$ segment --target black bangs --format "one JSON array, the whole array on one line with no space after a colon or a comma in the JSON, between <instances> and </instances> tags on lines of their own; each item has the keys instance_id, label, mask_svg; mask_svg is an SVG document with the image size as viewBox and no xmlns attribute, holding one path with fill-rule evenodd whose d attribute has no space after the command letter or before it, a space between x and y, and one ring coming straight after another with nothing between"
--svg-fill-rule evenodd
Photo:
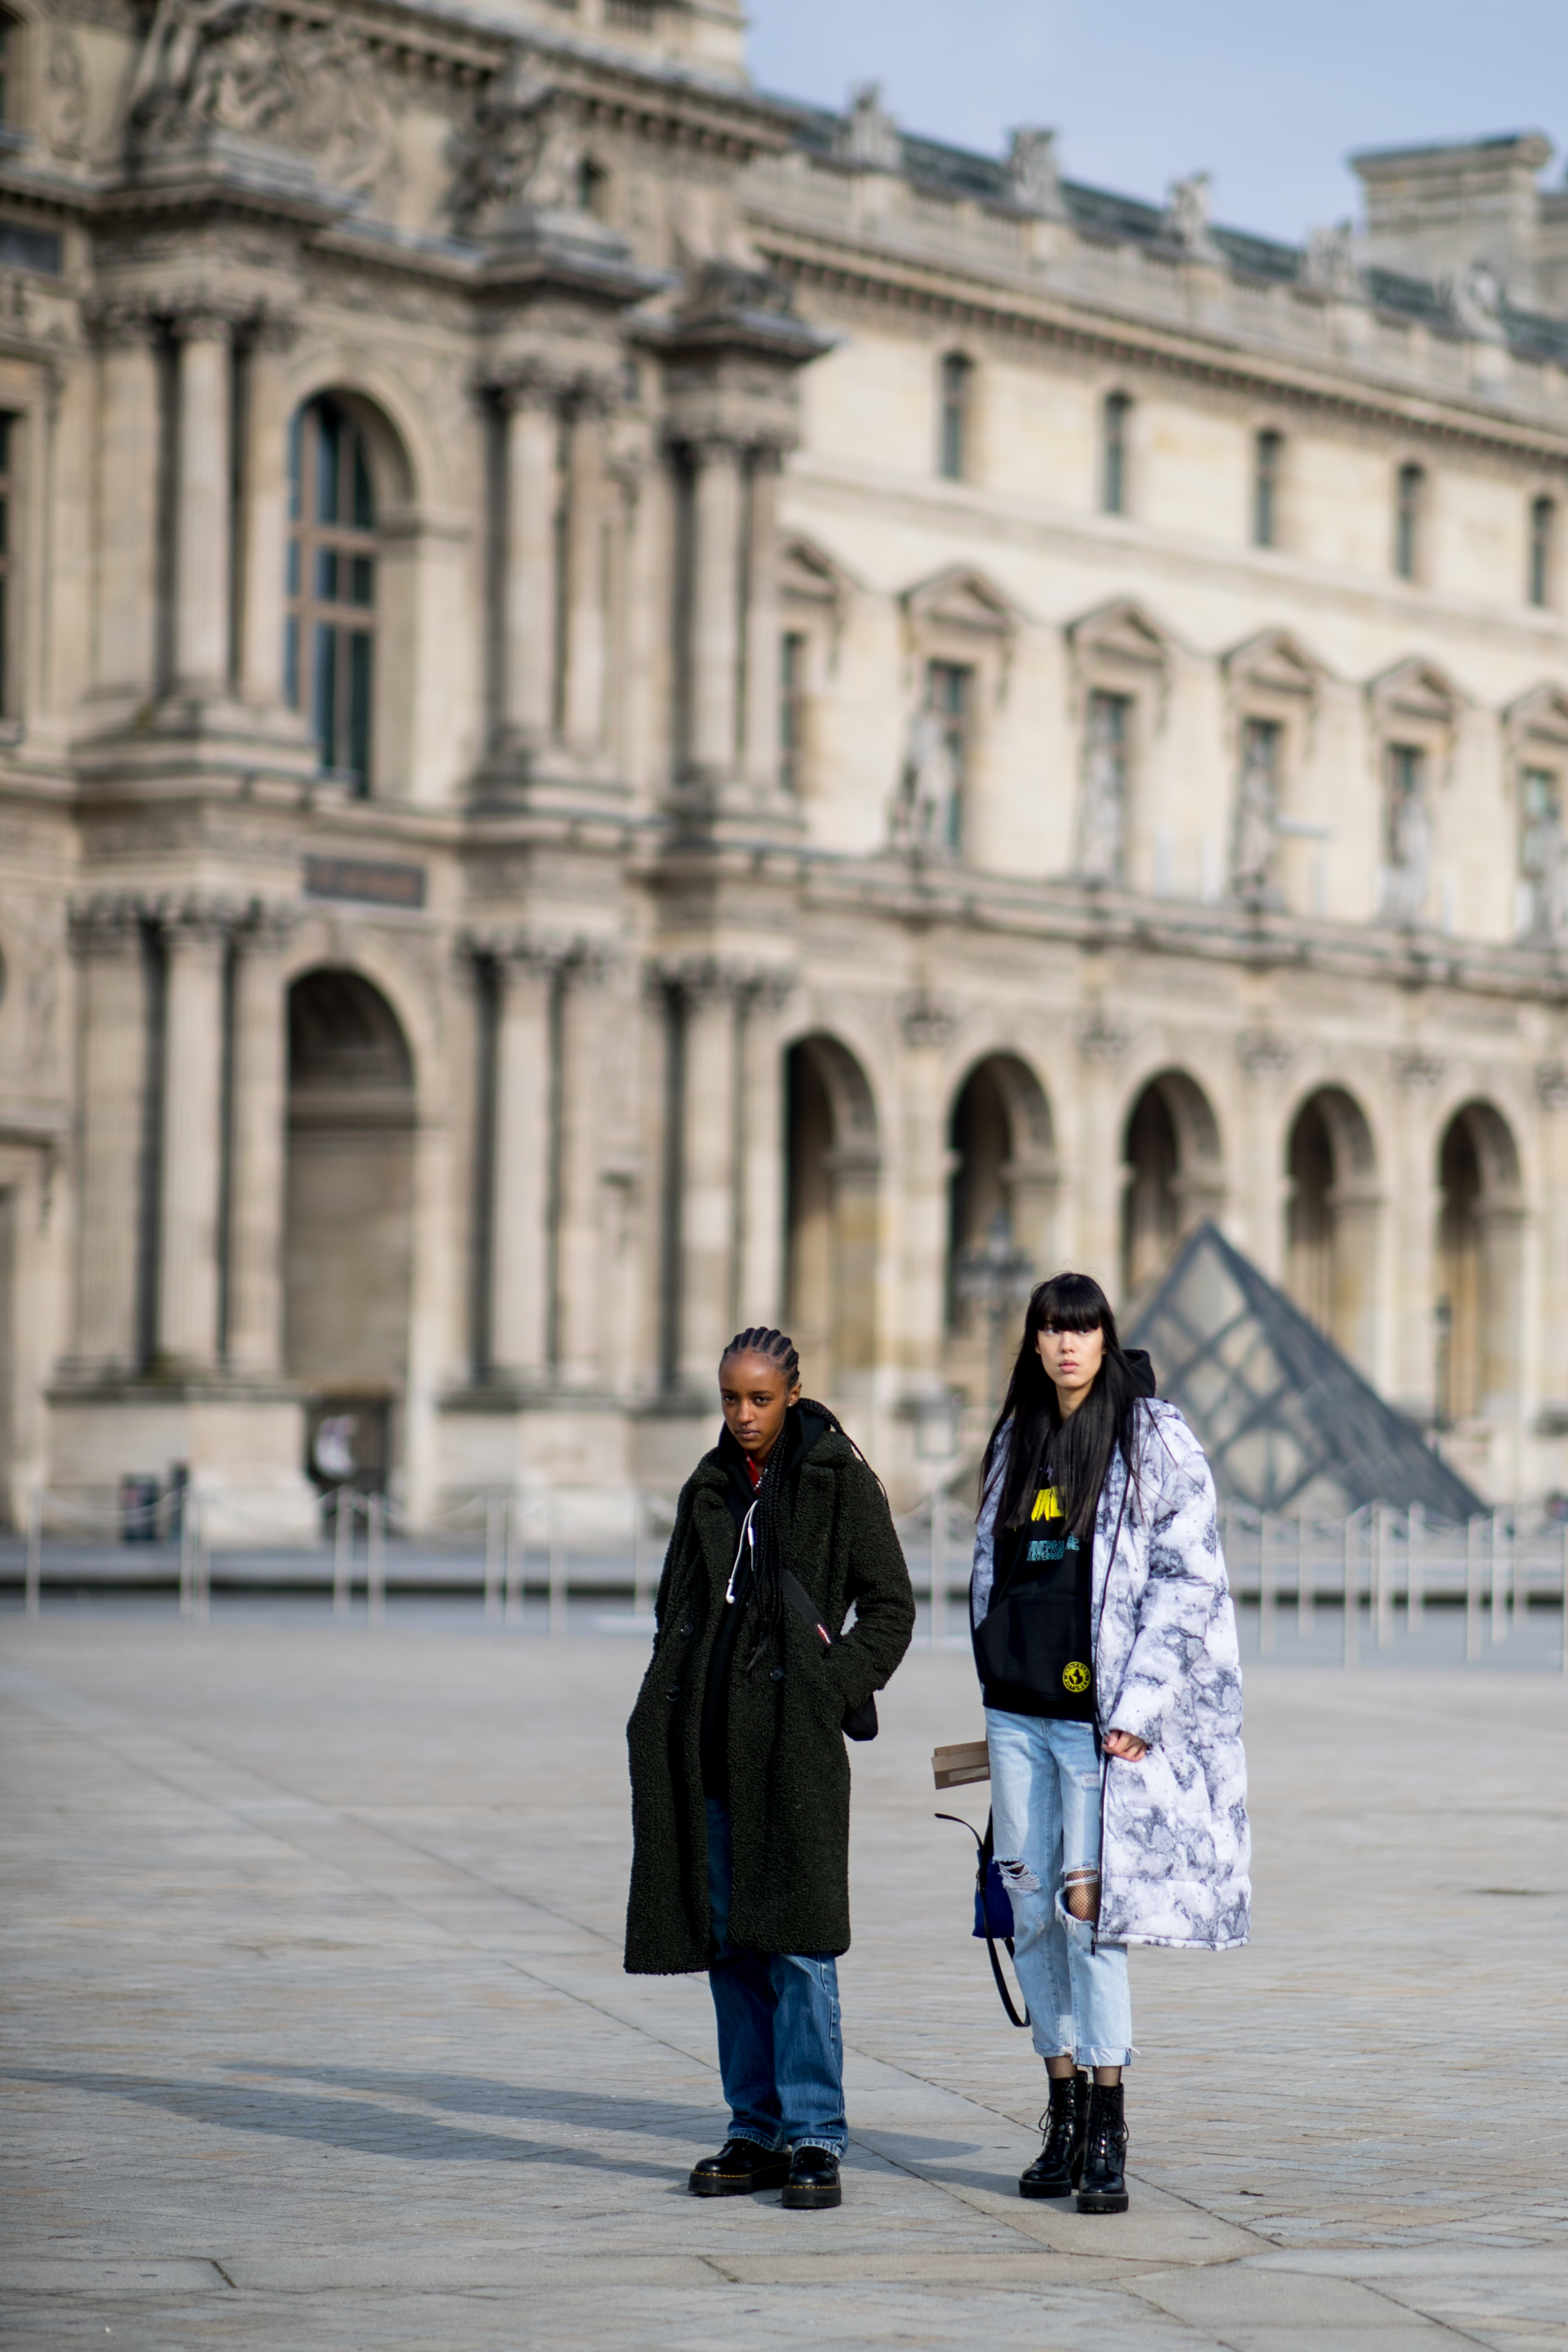
<instances>
[{"instance_id":1,"label":"black bangs","mask_svg":"<svg viewBox=\"0 0 1568 2352\"><path fill-rule=\"evenodd\" d=\"M1040 1285L1031 1296L1026 1315L1026 1331L1030 1338L1043 1328L1080 1332L1104 1328L1108 1306L1101 1287L1089 1276L1069 1273L1052 1277Z\"/></svg>"}]
</instances>

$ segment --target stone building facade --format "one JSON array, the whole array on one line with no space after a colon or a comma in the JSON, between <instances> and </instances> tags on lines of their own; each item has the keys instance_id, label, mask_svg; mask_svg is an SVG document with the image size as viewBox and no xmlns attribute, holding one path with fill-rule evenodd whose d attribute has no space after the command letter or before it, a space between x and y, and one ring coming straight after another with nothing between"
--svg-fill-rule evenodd
<instances>
[{"instance_id":1,"label":"stone building facade","mask_svg":"<svg viewBox=\"0 0 1568 2352\"><path fill-rule=\"evenodd\" d=\"M1215 226L1201 177L1152 207L1065 180L1044 131L993 160L905 135L868 89L838 116L761 96L746 79L738 0L5 0L0 14L0 1475L10 1500L186 1465L240 1526L310 1527L323 1482L391 1483L416 1522L485 1487L670 1478L709 1426L715 1356L738 1323L786 1320L807 1370L907 1492L921 1401L956 1387L980 1427L1008 1299L1026 1272L1071 1260L1131 1296L1195 1218L1212 1213L1489 1492L1533 1496L1568 1481L1568 195L1543 192L1537 136L1361 158L1366 222L1289 247Z\"/></svg>"}]
</instances>

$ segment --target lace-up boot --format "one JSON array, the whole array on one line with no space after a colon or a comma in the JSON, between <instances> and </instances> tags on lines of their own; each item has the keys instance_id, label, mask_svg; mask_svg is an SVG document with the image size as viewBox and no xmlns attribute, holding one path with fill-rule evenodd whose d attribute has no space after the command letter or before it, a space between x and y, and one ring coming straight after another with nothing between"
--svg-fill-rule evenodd
<instances>
[{"instance_id":1,"label":"lace-up boot","mask_svg":"<svg viewBox=\"0 0 1568 2352\"><path fill-rule=\"evenodd\" d=\"M1020 2176L1019 2193L1026 2198L1049 2199L1067 2198L1078 2185L1083 2166L1089 2086L1087 2074L1077 2072L1068 2077L1052 2079L1049 2084L1049 2105L1040 2123L1045 2140L1040 2156Z\"/></svg>"},{"instance_id":2,"label":"lace-up boot","mask_svg":"<svg viewBox=\"0 0 1568 2352\"><path fill-rule=\"evenodd\" d=\"M1090 2084L1086 2144L1077 2210L1085 2214L1122 2212L1128 2209L1129 2200L1125 2179L1125 2160L1129 2137L1123 2121L1123 2090L1121 2083L1113 2085Z\"/></svg>"}]
</instances>

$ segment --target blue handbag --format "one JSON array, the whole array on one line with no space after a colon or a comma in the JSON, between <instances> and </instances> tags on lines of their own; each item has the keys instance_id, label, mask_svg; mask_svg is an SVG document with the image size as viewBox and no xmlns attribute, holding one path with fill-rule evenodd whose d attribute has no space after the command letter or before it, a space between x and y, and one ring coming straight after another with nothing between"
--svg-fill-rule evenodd
<instances>
[{"instance_id":1,"label":"blue handbag","mask_svg":"<svg viewBox=\"0 0 1568 2352\"><path fill-rule=\"evenodd\" d=\"M977 1859L973 1902L973 1937L984 1939L994 1977L1002 2003L1012 2024L1022 2031L1031 2024L1026 2004L1021 2015L1012 2000L996 1947L1004 1942L1010 1958L1014 1956L1013 1917L1011 1902L994 1854L994 1822L989 1813L984 1837L963 1818L939 1812L935 1817L965 1827L976 1841Z\"/></svg>"}]
</instances>

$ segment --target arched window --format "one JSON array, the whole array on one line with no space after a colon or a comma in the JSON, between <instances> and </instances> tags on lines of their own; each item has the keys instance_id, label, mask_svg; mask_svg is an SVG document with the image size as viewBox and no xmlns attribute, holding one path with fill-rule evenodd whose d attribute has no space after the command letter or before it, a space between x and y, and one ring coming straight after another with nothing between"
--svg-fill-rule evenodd
<instances>
[{"instance_id":1,"label":"arched window","mask_svg":"<svg viewBox=\"0 0 1568 2352\"><path fill-rule=\"evenodd\" d=\"M1528 576L1528 599L1531 604L1542 609L1552 602L1556 527L1556 506L1551 497L1540 496L1533 500L1531 508Z\"/></svg>"},{"instance_id":2,"label":"arched window","mask_svg":"<svg viewBox=\"0 0 1568 2352\"><path fill-rule=\"evenodd\" d=\"M1399 578L1412 583L1418 579L1423 556L1422 533L1426 499L1426 477L1423 467L1413 463L1401 466L1396 478L1394 546L1394 569Z\"/></svg>"},{"instance_id":3,"label":"arched window","mask_svg":"<svg viewBox=\"0 0 1568 2352\"><path fill-rule=\"evenodd\" d=\"M1101 503L1104 512L1118 516L1127 512L1129 494L1129 436L1132 404L1129 395L1116 391L1106 396L1102 409Z\"/></svg>"},{"instance_id":4,"label":"arched window","mask_svg":"<svg viewBox=\"0 0 1568 2352\"><path fill-rule=\"evenodd\" d=\"M972 362L960 353L948 353L941 362L938 455L939 472L942 478L960 481L965 478L972 454L970 447L973 368Z\"/></svg>"},{"instance_id":5,"label":"arched window","mask_svg":"<svg viewBox=\"0 0 1568 2352\"><path fill-rule=\"evenodd\" d=\"M610 211L611 176L607 169L590 157L584 157L578 169L578 201L580 209L600 222L608 221Z\"/></svg>"},{"instance_id":6,"label":"arched window","mask_svg":"<svg viewBox=\"0 0 1568 2352\"><path fill-rule=\"evenodd\" d=\"M295 417L290 444L290 521L285 654L285 698L310 719L326 770L349 781L362 797L370 792L377 539L374 488L365 436L343 406L328 395L310 402Z\"/></svg>"},{"instance_id":7,"label":"arched window","mask_svg":"<svg viewBox=\"0 0 1568 2352\"><path fill-rule=\"evenodd\" d=\"M1279 488L1284 449L1284 437L1278 430L1267 429L1257 434L1254 446L1253 516L1253 541L1258 547L1272 548L1279 544Z\"/></svg>"}]
</instances>

